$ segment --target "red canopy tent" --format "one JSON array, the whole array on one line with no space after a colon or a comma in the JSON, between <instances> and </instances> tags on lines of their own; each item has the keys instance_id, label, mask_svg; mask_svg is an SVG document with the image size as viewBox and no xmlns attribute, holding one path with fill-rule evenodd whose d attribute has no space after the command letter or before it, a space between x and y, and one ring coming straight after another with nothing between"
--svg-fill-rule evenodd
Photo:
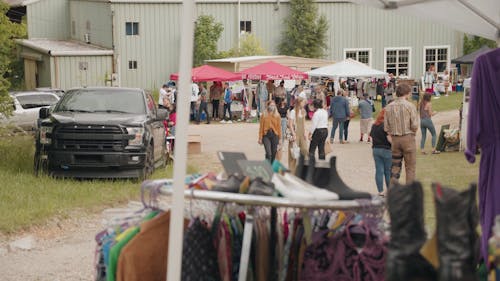
<instances>
[{"instance_id":1,"label":"red canopy tent","mask_svg":"<svg viewBox=\"0 0 500 281\"><path fill-rule=\"evenodd\" d=\"M288 67L277 63L273 61L270 61L265 63L249 68L240 72L243 79L256 80L277 80L282 79L291 80L308 79L308 74Z\"/></svg>"},{"instance_id":2,"label":"red canopy tent","mask_svg":"<svg viewBox=\"0 0 500 281\"><path fill-rule=\"evenodd\" d=\"M195 82L218 81L231 81L242 80L241 75L231 72L215 67L207 65L202 66L198 67L192 69L192 81ZM178 72L170 75L170 80L178 80L179 78Z\"/></svg>"}]
</instances>

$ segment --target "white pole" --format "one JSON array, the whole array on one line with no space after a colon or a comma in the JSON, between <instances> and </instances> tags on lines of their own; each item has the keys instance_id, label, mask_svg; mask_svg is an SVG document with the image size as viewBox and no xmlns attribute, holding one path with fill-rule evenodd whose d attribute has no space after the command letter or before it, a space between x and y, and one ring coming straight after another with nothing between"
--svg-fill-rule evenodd
<instances>
[{"instance_id":1,"label":"white pole","mask_svg":"<svg viewBox=\"0 0 500 281\"><path fill-rule=\"evenodd\" d=\"M180 24L182 28L181 31L180 54L179 70L179 92L177 102L177 112L178 116L176 126L176 136L174 174L174 189L172 201L169 240L168 264L167 281L173 281L181 280L184 213L184 183L186 174L187 158L187 134L189 122L189 101L191 94L191 87L190 89L193 52L194 20L194 13L195 9L194 0L183 0L183 4L182 15Z\"/></svg>"}]
</instances>

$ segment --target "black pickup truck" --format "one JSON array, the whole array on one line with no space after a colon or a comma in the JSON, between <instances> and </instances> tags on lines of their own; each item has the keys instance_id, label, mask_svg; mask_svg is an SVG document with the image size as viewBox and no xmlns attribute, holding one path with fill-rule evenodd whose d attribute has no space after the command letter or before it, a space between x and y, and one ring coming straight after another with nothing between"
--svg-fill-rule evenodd
<instances>
[{"instance_id":1,"label":"black pickup truck","mask_svg":"<svg viewBox=\"0 0 500 281\"><path fill-rule=\"evenodd\" d=\"M82 88L69 90L53 109L44 108L39 111L40 124L36 136L36 147L34 163L35 174L42 170L52 176L65 177L92 178L146 178L153 172L154 168L165 165L165 131L163 121L168 113L163 110L157 110L152 96L140 89L105 87L100 88Z\"/></svg>"}]
</instances>

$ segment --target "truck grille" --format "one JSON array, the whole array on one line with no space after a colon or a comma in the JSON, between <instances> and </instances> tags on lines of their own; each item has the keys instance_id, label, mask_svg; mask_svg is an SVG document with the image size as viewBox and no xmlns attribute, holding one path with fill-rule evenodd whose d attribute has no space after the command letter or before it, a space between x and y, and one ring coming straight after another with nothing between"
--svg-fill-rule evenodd
<instances>
[{"instance_id":1,"label":"truck grille","mask_svg":"<svg viewBox=\"0 0 500 281\"><path fill-rule=\"evenodd\" d=\"M68 150L91 151L123 151L128 142L126 138L126 130L117 126L95 125L72 125L55 128L55 144L58 149Z\"/></svg>"}]
</instances>

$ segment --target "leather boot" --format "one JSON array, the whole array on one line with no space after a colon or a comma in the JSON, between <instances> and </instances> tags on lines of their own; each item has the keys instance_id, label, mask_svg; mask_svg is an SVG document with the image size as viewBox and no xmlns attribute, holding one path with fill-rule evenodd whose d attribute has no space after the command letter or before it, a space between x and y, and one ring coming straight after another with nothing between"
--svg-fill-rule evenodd
<instances>
[{"instance_id":1,"label":"leather boot","mask_svg":"<svg viewBox=\"0 0 500 281\"><path fill-rule=\"evenodd\" d=\"M367 199L371 199L371 194L364 192L355 191L346 185L343 181L338 174L336 166L336 157L332 156L330 159L330 168L316 168L314 172L313 184L319 187L324 188L335 193L339 195L339 199L342 200Z\"/></svg>"},{"instance_id":2,"label":"leather boot","mask_svg":"<svg viewBox=\"0 0 500 281\"><path fill-rule=\"evenodd\" d=\"M226 192L237 193L240 191L240 187L243 182L244 182L245 178L245 176L237 174L232 174L228 176L227 180L222 181L217 183L213 186L213 190L216 191Z\"/></svg>"},{"instance_id":3,"label":"leather boot","mask_svg":"<svg viewBox=\"0 0 500 281\"><path fill-rule=\"evenodd\" d=\"M305 179L307 169L306 168L304 165L305 165L305 158L303 154L301 153L297 162L295 173L296 176L302 179Z\"/></svg>"},{"instance_id":4,"label":"leather boot","mask_svg":"<svg viewBox=\"0 0 500 281\"><path fill-rule=\"evenodd\" d=\"M256 177L251 183L248 189L248 194L258 195L269 196L273 196L275 192L275 188L274 183L265 181L260 177Z\"/></svg>"},{"instance_id":5,"label":"leather boot","mask_svg":"<svg viewBox=\"0 0 500 281\"><path fill-rule=\"evenodd\" d=\"M432 188L434 193L434 198L436 211L437 229L438 248L440 264L438 274L440 281L473 281L478 280L476 273L476 267L478 263L479 251L479 241L476 229L478 222L478 212L476 202L476 193L477 187L474 183L467 189L461 192L455 190L450 188L443 187L439 184L433 184Z\"/></svg>"},{"instance_id":6,"label":"leather boot","mask_svg":"<svg viewBox=\"0 0 500 281\"><path fill-rule=\"evenodd\" d=\"M314 185L315 166L315 156L310 154L308 162L308 166L306 168L306 172L305 179L304 179L306 182Z\"/></svg>"},{"instance_id":7,"label":"leather boot","mask_svg":"<svg viewBox=\"0 0 500 281\"><path fill-rule=\"evenodd\" d=\"M411 184L403 186L395 183L388 191L387 198L387 203L391 224L391 238L388 247L388 253L386 263L386 281L421 280L431 281L432 280L437 280L437 273L433 266L420 254L420 250L426 240L426 233L424 228L423 205L423 191L420 182L414 182Z\"/></svg>"}]
</instances>

